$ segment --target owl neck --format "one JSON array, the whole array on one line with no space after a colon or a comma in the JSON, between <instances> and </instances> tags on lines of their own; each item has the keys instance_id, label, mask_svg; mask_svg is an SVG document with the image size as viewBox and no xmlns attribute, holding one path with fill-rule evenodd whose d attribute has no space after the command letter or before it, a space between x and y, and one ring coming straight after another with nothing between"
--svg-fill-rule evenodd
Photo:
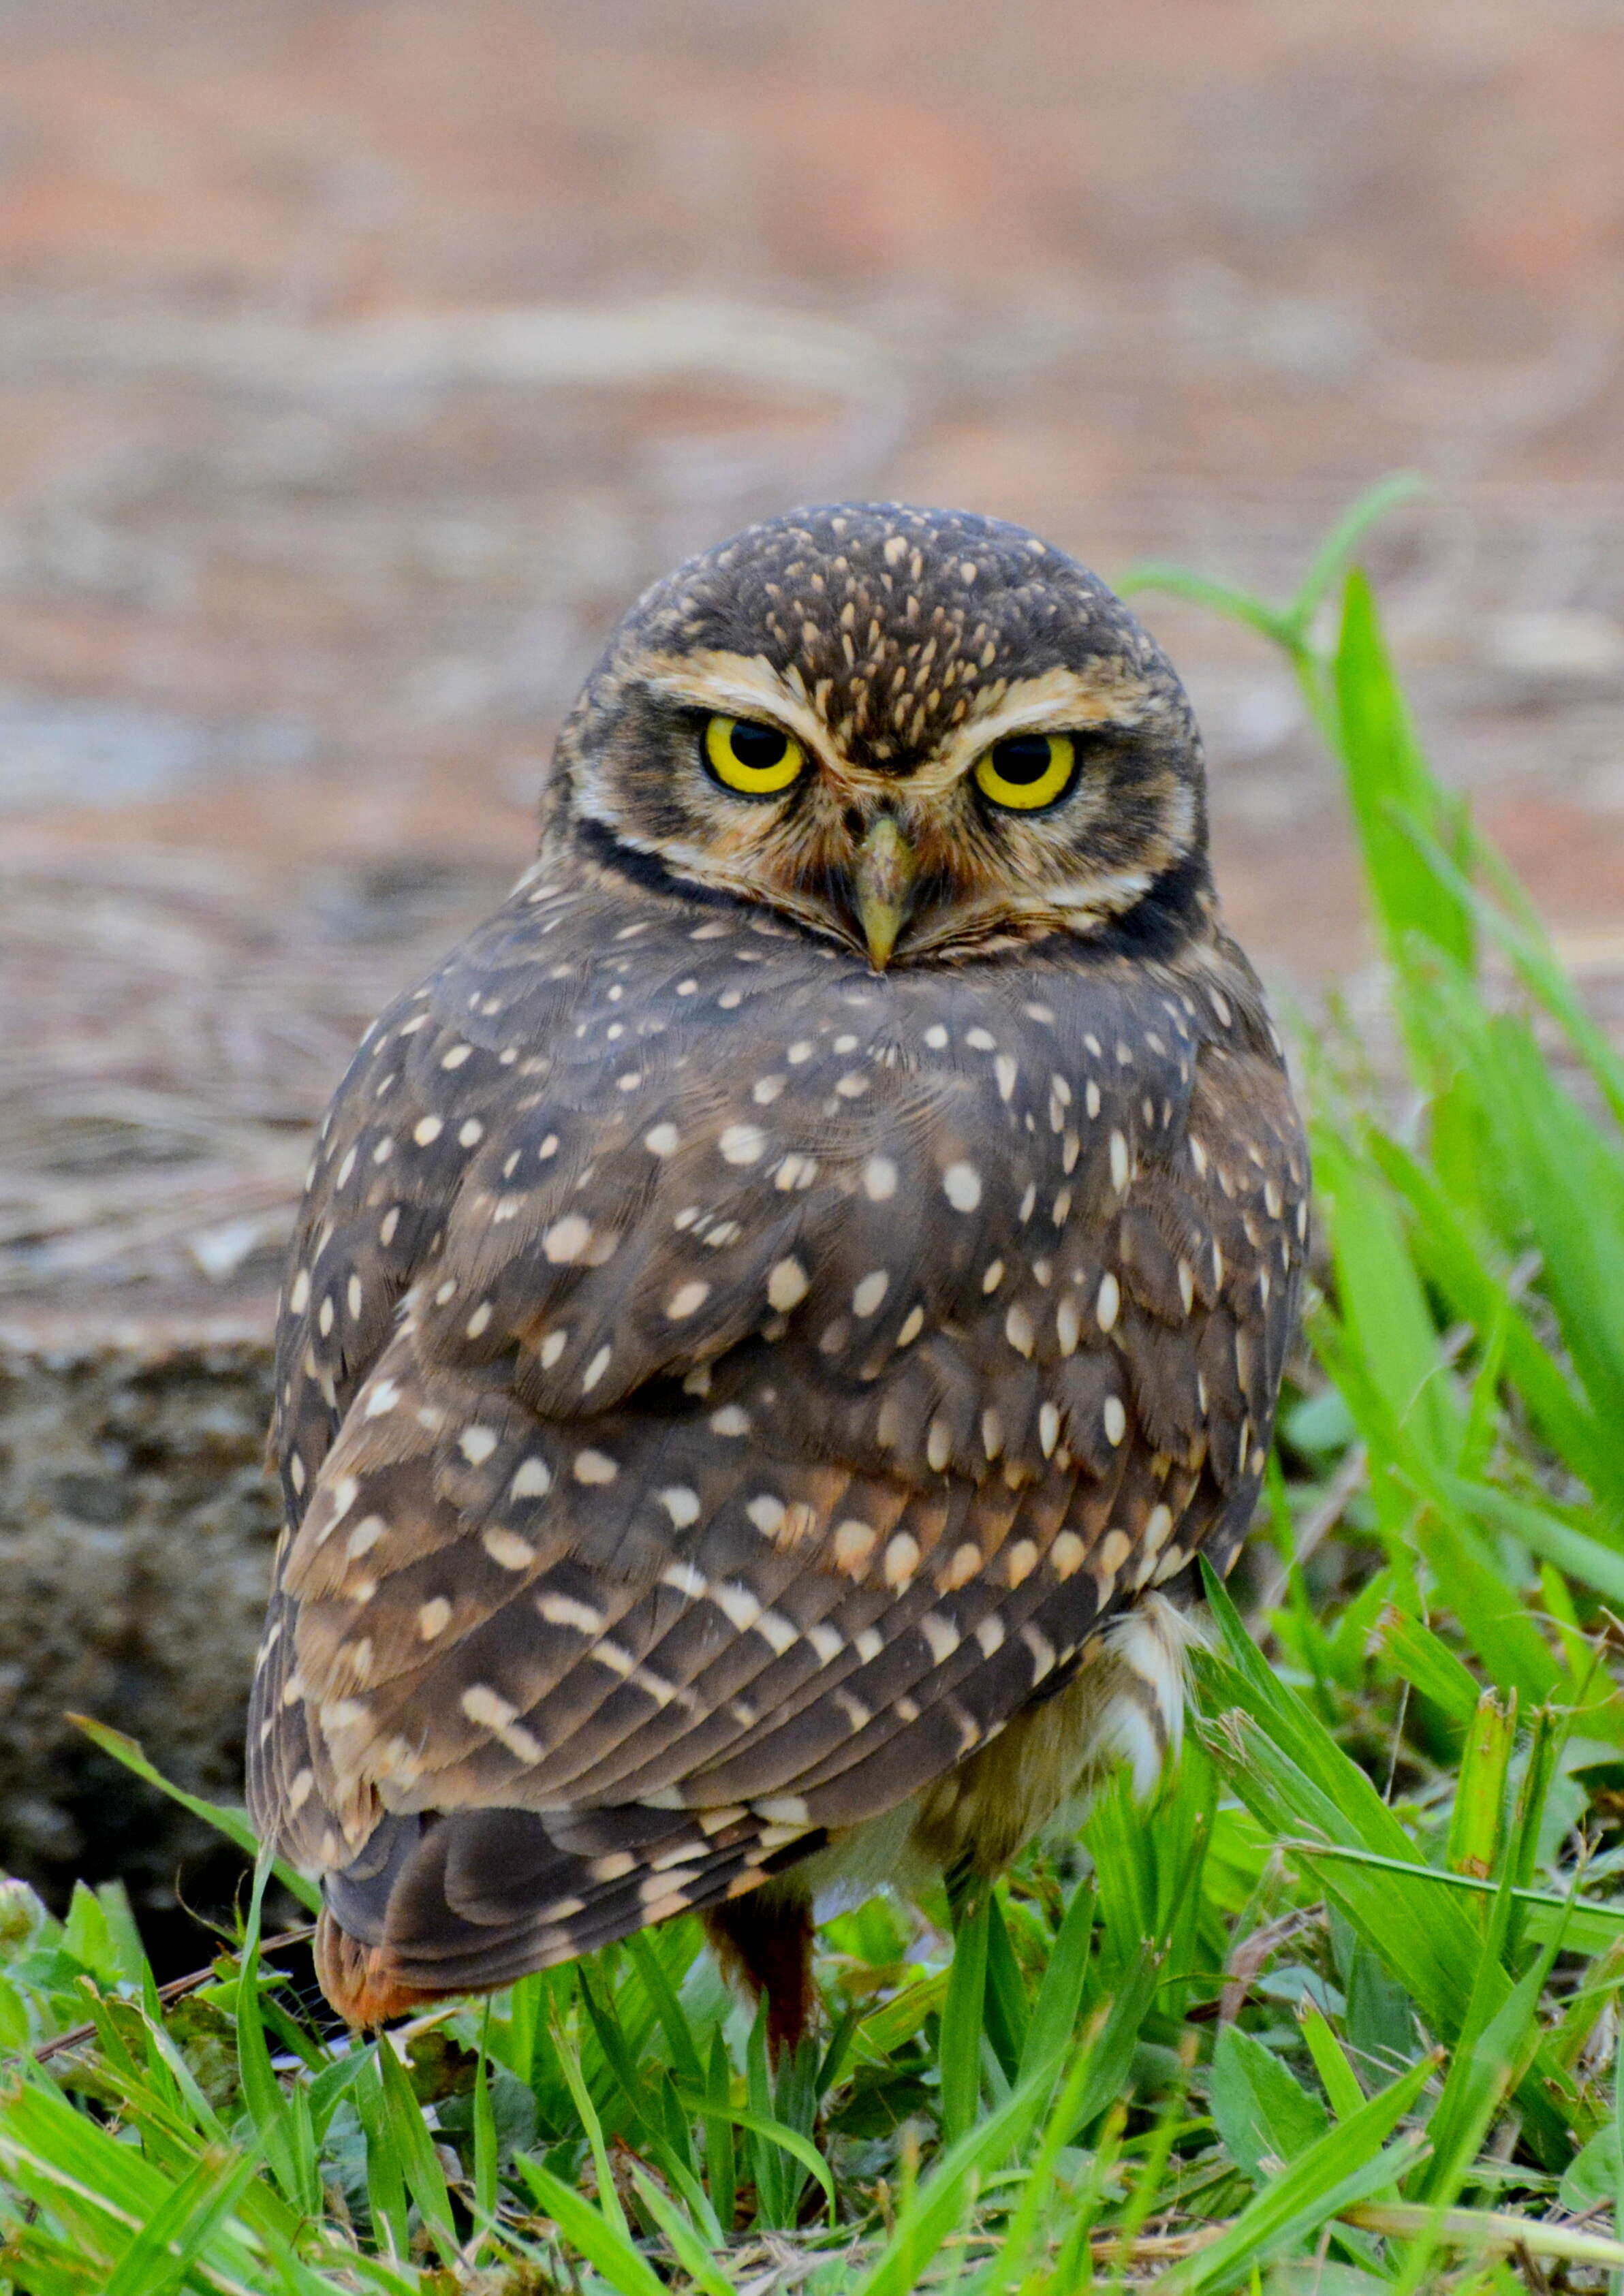
<instances>
[{"instance_id":1,"label":"owl neck","mask_svg":"<svg viewBox=\"0 0 1624 2296\"><path fill-rule=\"evenodd\" d=\"M1210 942L1219 929L1209 857L1204 845L1188 852L1162 871L1130 908L1097 924L1086 936L1088 945L1106 954L1171 963L1183 950Z\"/></svg>"}]
</instances>

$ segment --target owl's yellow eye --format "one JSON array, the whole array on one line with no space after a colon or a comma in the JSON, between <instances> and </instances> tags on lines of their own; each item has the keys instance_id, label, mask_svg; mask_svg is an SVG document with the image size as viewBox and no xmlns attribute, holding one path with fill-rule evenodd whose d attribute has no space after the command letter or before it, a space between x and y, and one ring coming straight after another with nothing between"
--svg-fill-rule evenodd
<instances>
[{"instance_id":1,"label":"owl's yellow eye","mask_svg":"<svg viewBox=\"0 0 1624 2296\"><path fill-rule=\"evenodd\" d=\"M1070 734L1034 733L1014 735L994 745L979 758L974 768L974 781L984 796L1000 808L1028 812L1052 805L1069 788L1076 769L1076 746Z\"/></svg>"},{"instance_id":2,"label":"owl's yellow eye","mask_svg":"<svg viewBox=\"0 0 1624 2296\"><path fill-rule=\"evenodd\" d=\"M704 758L713 776L731 791L751 797L768 797L781 794L797 780L806 762L802 747L775 726L713 714L706 725L703 742Z\"/></svg>"}]
</instances>

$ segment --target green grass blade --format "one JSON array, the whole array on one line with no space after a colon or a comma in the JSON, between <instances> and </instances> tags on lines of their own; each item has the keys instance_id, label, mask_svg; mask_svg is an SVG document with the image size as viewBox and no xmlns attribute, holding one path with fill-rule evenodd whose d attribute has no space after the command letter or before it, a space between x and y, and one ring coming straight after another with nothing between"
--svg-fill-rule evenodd
<instances>
[{"instance_id":1,"label":"green grass blade","mask_svg":"<svg viewBox=\"0 0 1624 2296\"><path fill-rule=\"evenodd\" d=\"M1418 1502L1407 1528L1431 1570L1441 1599L1446 1599L1467 1643L1498 1687L1515 1690L1527 1705L1536 1705L1562 1693L1562 1670L1523 1600L1523 1593L1480 1529L1475 1507L1469 1511L1450 1497L1459 1480L1431 1472L1413 1459L1406 1470L1411 1497Z\"/></svg>"},{"instance_id":2,"label":"green grass blade","mask_svg":"<svg viewBox=\"0 0 1624 2296\"><path fill-rule=\"evenodd\" d=\"M74 1882L68 1914L62 1930L62 1948L104 1987L111 1989L132 1981L127 1950L121 1939L116 1939L102 1897L82 1882Z\"/></svg>"},{"instance_id":3,"label":"green grass blade","mask_svg":"<svg viewBox=\"0 0 1624 2296\"><path fill-rule=\"evenodd\" d=\"M1118 577L1115 586L1123 598L1152 589L1202 606L1252 628L1284 647L1291 645L1289 614L1243 591L1167 562L1145 561L1133 565Z\"/></svg>"},{"instance_id":4,"label":"green grass blade","mask_svg":"<svg viewBox=\"0 0 1624 2296\"><path fill-rule=\"evenodd\" d=\"M1223 1583L1204 1567L1205 1593L1221 1638L1221 1652L1195 1653L1196 1670L1211 1685L1212 1702L1234 1702L1258 1725L1272 1751L1281 1756L1300 1783L1295 1800L1324 1826L1326 1840L1352 1843L1400 1863L1411 1857L1411 1846L1400 1824L1364 1773L1343 1751L1296 1693L1277 1679L1250 1637ZM1475 1935L1464 1928L1446 1941L1475 1962Z\"/></svg>"},{"instance_id":5,"label":"green grass blade","mask_svg":"<svg viewBox=\"0 0 1624 2296\"><path fill-rule=\"evenodd\" d=\"M1037 2152L1021 2184L1021 2194L989 2282L995 2289L1025 2284L1019 2279L1044 2212L1051 2203L1058 2163L1076 2128L1084 2124L1086 2092L1093 2077L1093 2054L1103 2021L1102 2018L1076 2054L1052 2107Z\"/></svg>"},{"instance_id":6,"label":"green grass blade","mask_svg":"<svg viewBox=\"0 0 1624 2296\"><path fill-rule=\"evenodd\" d=\"M1264 2161L1292 2161L1325 2134L1329 2123L1325 2109L1263 2042L1232 2021L1222 2028L1214 2052L1210 2081L1210 2108L1228 2152L1256 2185L1265 2179Z\"/></svg>"},{"instance_id":7,"label":"green grass blade","mask_svg":"<svg viewBox=\"0 0 1624 2296\"><path fill-rule=\"evenodd\" d=\"M366 2079L357 2086L357 2096L365 2138L368 2203L375 2243L403 2261L409 2254L409 2230L406 2178L396 2132L390 2122L379 2060L380 2049L376 2044L367 2053Z\"/></svg>"},{"instance_id":8,"label":"green grass blade","mask_svg":"<svg viewBox=\"0 0 1624 2296\"><path fill-rule=\"evenodd\" d=\"M211 2148L201 2157L191 2173L173 2189L118 2262L105 2283L105 2296L168 2296L183 2284L256 2173L258 2164L252 2156ZM247 2251L241 2251L238 2277L252 2268Z\"/></svg>"},{"instance_id":9,"label":"green grass blade","mask_svg":"<svg viewBox=\"0 0 1624 2296\"><path fill-rule=\"evenodd\" d=\"M1464 1417L1441 1358L1438 1331L1400 1218L1382 1179L1340 1135L1321 1125L1314 1133L1315 1168L1320 1203L1330 1231L1341 1319L1349 1343L1380 1396L1394 1432L1387 1439L1419 1450L1431 1465L1453 1470L1459 1465ZM1366 1426L1366 1433L1380 1437L1383 1431Z\"/></svg>"},{"instance_id":10,"label":"green grass blade","mask_svg":"<svg viewBox=\"0 0 1624 2296\"><path fill-rule=\"evenodd\" d=\"M1456 1786L1446 1849L1446 1862L1452 1872L1486 1878L1497 1870L1505 1822L1508 1772L1516 1741L1516 1703L1514 1693L1505 1704L1492 1689L1481 1693L1468 1727Z\"/></svg>"},{"instance_id":11,"label":"green grass blade","mask_svg":"<svg viewBox=\"0 0 1624 2296\"><path fill-rule=\"evenodd\" d=\"M258 1860L261 1847L244 1811L194 1796L168 1781L148 1759L137 1740L97 1719L71 1712L66 1717L103 1751L234 1842L252 1860ZM300 1903L314 1913L321 1909L320 1886L278 1859L273 1868L279 1882Z\"/></svg>"},{"instance_id":12,"label":"green grass blade","mask_svg":"<svg viewBox=\"0 0 1624 2296\"><path fill-rule=\"evenodd\" d=\"M989 1886L982 1883L965 1907L956 1929L954 1958L942 2013L938 2054L943 2136L949 2145L963 2137L973 2125L980 2103L981 2055L991 1893Z\"/></svg>"},{"instance_id":13,"label":"green grass blade","mask_svg":"<svg viewBox=\"0 0 1624 2296\"><path fill-rule=\"evenodd\" d=\"M332 2117L342 2097L366 2075L370 2065L370 2051L352 2044L344 2055L335 2058L313 2077L307 2090L314 2132L318 2142L325 2136Z\"/></svg>"},{"instance_id":14,"label":"green grass blade","mask_svg":"<svg viewBox=\"0 0 1624 2296\"><path fill-rule=\"evenodd\" d=\"M1341 2121L1359 2110L1365 2100L1357 2075L1323 2012L1312 2002L1304 2003L1300 2021L1305 2040L1326 2095L1333 2115Z\"/></svg>"},{"instance_id":15,"label":"green grass blade","mask_svg":"<svg viewBox=\"0 0 1624 2296\"><path fill-rule=\"evenodd\" d=\"M1554 1078L1530 1029L1507 1021L1496 1024L1493 1039L1494 1077L1509 1173L1514 1177L1521 1203L1544 1259L1543 1283L1562 1326L1562 1337L1601 1423L1616 1427L1624 1418L1624 1155Z\"/></svg>"},{"instance_id":16,"label":"green grass blade","mask_svg":"<svg viewBox=\"0 0 1624 2296\"><path fill-rule=\"evenodd\" d=\"M822 2187L829 2204L832 2223L837 2204L836 2186L828 2163L810 2139L772 2114L727 2103L725 2106L703 2095L677 2090L685 2108L695 2115L724 2120L750 2131L771 2147L791 2156Z\"/></svg>"},{"instance_id":17,"label":"green grass blade","mask_svg":"<svg viewBox=\"0 0 1624 2296\"><path fill-rule=\"evenodd\" d=\"M644 2205L660 2228L684 2271L705 2296L733 2296L734 2292L693 2226L666 2194L643 2171L634 2167L632 2176Z\"/></svg>"},{"instance_id":18,"label":"green grass blade","mask_svg":"<svg viewBox=\"0 0 1624 2296\"><path fill-rule=\"evenodd\" d=\"M270 1863L263 1859L257 1873L235 1991L235 2010L238 2067L243 2095L263 2156L289 2202L304 2215L315 2214L322 2205L308 2104L303 2117L297 2114L275 2079L265 2036L258 1988L260 1917Z\"/></svg>"},{"instance_id":19,"label":"green grass blade","mask_svg":"<svg viewBox=\"0 0 1624 2296\"><path fill-rule=\"evenodd\" d=\"M1334 677L1347 790L1363 857L1366 882L1398 981L1405 983L1414 964L1409 944L1414 937L1468 972L1475 961L1474 925L1468 905L1440 883L1403 825L1407 816L1418 822L1447 849L1459 841L1448 801L1423 763L1387 651L1369 581L1357 569L1347 576Z\"/></svg>"},{"instance_id":20,"label":"green grass blade","mask_svg":"<svg viewBox=\"0 0 1624 2296\"><path fill-rule=\"evenodd\" d=\"M563 2073L581 2125L586 2134L596 2172L599 2206L614 2231L624 2238L627 2232L625 2217L614 2183L602 2123L589 2092L577 2049L566 2033L555 2008L552 2030L556 2058Z\"/></svg>"},{"instance_id":21,"label":"green grass blade","mask_svg":"<svg viewBox=\"0 0 1624 2296\"><path fill-rule=\"evenodd\" d=\"M914 2296L920 2275L967 2215L981 2177L997 2168L1024 2142L1037 2120L1046 2084L1037 2080L1022 2086L1009 2100L947 2152L928 2179L909 2194L898 2213L897 2226L882 2253L844 2296Z\"/></svg>"},{"instance_id":22,"label":"green grass blade","mask_svg":"<svg viewBox=\"0 0 1624 2296\"><path fill-rule=\"evenodd\" d=\"M1445 1477L1441 1487L1464 1513L1475 1513L1518 1539L1533 1553L1587 1586L1612 1604L1624 1606L1624 1552L1604 1545L1566 1521L1554 1512L1489 1485Z\"/></svg>"},{"instance_id":23,"label":"green grass blade","mask_svg":"<svg viewBox=\"0 0 1624 2296\"><path fill-rule=\"evenodd\" d=\"M1422 1274L1444 1294L1454 1315L1482 1333L1497 1329L1503 1335L1505 1376L1523 1396L1542 1433L1568 1466L1595 1491L1624 1499L1624 1462L1554 1357L1543 1346L1523 1308L1489 1263L1490 1241L1476 1230L1470 1210L1453 1201L1439 1180L1414 1156L1373 1127L1361 1133L1362 1150L1411 1210L1410 1244Z\"/></svg>"},{"instance_id":24,"label":"green grass blade","mask_svg":"<svg viewBox=\"0 0 1624 2296\"><path fill-rule=\"evenodd\" d=\"M386 2036L378 2043L377 2062L389 2130L393 2140L406 2186L447 2265L455 2259L458 2246L445 2175L420 2105L393 2045Z\"/></svg>"},{"instance_id":25,"label":"green grass blade","mask_svg":"<svg viewBox=\"0 0 1624 2296\"><path fill-rule=\"evenodd\" d=\"M1624 1128L1624 1061L1587 1010L1552 948L1538 917L1498 852L1474 829L1469 840L1473 871L1493 881L1497 898L1493 899L1473 884L1459 863L1431 839L1419 822L1409 822L1406 828L1436 876L1463 902L1469 904L1480 928L1497 940L1513 963L1525 988L1558 1023L1590 1072L1616 1123Z\"/></svg>"},{"instance_id":26,"label":"green grass blade","mask_svg":"<svg viewBox=\"0 0 1624 2296\"><path fill-rule=\"evenodd\" d=\"M1315 554L1289 610L1289 619L1306 637L1316 614L1338 581L1366 536L1390 511L1427 491L1427 480L1418 474L1398 472L1376 482L1345 512Z\"/></svg>"},{"instance_id":27,"label":"green grass blade","mask_svg":"<svg viewBox=\"0 0 1624 2296\"><path fill-rule=\"evenodd\" d=\"M751 2139L746 2149L753 2169L759 2220L775 2227L788 2225L794 2203L788 2165L777 2145L766 2144L759 2132L746 2130ZM761 1999L747 2040L745 2073L748 2110L761 2122L770 2121L774 2117L767 2038L767 2002Z\"/></svg>"},{"instance_id":28,"label":"green grass blade","mask_svg":"<svg viewBox=\"0 0 1624 2296\"><path fill-rule=\"evenodd\" d=\"M1029 2017L1029 2004L1004 1915L997 1889L988 1895L986 1986L984 1998L984 2019L988 2038L1005 2079L1012 2083L1016 2078L1025 2046Z\"/></svg>"},{"instance_id":29,"label":"green grass blade","mask_svg":"<svg viewBox=\"0 0 1624 2296\"><path fill-rule=\"evenodd\" d=\"M736 2204L736 2152L732 2123L726 2112L731 2103L731 2069L723 2036L719 2029L713 2034L704 2096L705 2158L709 2201L724 2235L732 2230Z\"/></svg>"},{"instance_id":30,"label":"green grass blade","mask_svg":"<svg viewBox=\"0 0 1624 2296\"><path fill-rule=\"evenodd\" d=\"M1575 1952L1595 1953L1610 1949L1624 1934L1624 1905L1601 1904L1587 1900L1573 1902L1551 1893L1517 1887L1512 1891L1514 1905L1525 1913L1527 1935L1541 1943L1565 1923L1568 1945ZM1379 1874L1456 1894L1488 1897L1497 1885L1489 1880L1437 1870L1411 1860L1400 1861L1343 1844L1287 1838L1280 1846L1317 1865L1357 1866Z\"/></svg>"},{"instance_id":31,"label":"green grass blade","mask_svg":"<svg viewBox=\"0 0 1624 2296\"><path fill-rule=\"evenodd\" d=\"M1167 1948L1148 1950L1124 1973L1108 2006L1098 2040L1090 2052L1090 2076L1084 2087L1074 2135L1079 2136L1121 2095L1143 2030L1155 2003L1167 1963Z\"/></svg>"},{"instance_id":32,"label":"green grass blade","mask_svg":"<svg viewBox=\"0 0 1624 2296\"><path fill-rule=\"evenodd\" d=\"M1086 1879L1075 1887L1053 1946L1038 2000L1031 2015L1017 2078L1022 2083L1044 2069L1055 2067L1070 2045L1085 1998L1096 1909L1093 1882Z\"/></svg>"},{"instance_id":33,"label":"green grass blade","mask_svg":"<svg viewBox=\"0 0 1624 2296\"><path fill-rule=\"evenodd\" d=\"M1394 1670L1463 1727L1469 1727L1478 1706L1479 1686L1466 1667L1442 1639L1418 1620L1390 1604L1382 1611L1377 1629L1382 1649Z\"/></svg>"},{"instance_id":34,"label":"green grass blade","mask_svg":"<svg viewBox=\"0 0 1624 2296\"><path fill-rule=\"evenodd\" d=\"M1310 1865L1325 1892L1412 1998L1434 2035L1449 2043L1462 2030L1480 1957L1480 1931L1450 1885L1469 1884L1470 1877L1439 1874L1420 1863L1411 1842L1365 1777L1296 1697L1275 1681L1251 1644L1221 1584L1206 1573L1225 1652L1196 1653L1195 1670L1210 1702L1231 1705L1218 1726L1197 1726L1240 1798L1260 1821ZM1546 2051L1516 2091L1531 2144L1546 2159L1564 2158L1573 2102L1571 2084Z\"/></svg>"},{"instance_id":35,"label":"green grass blade","mask_svg":"<svg viewBox=\"0 0 1624 2296\"><path fill-rule=\"evenodd\" d=\"M74 2108L41 2074L33 2074L10 2096L0 2096L0 2161L13 2192L57 2215L88 2251L110 2259L159 2211L169 2189L166 2179L134 2147L119 2144L107 2129Z\"/></svg>"},{"instance_id":36,"label":"green grass blade","mask_svg":"<svg viewBox=\"0 0 1624 2296\"><path fill-rule=\"evenodd\" d=\"M488 2000L481 2024L472 2105L473 2178L476 2210L487 2226L494 2221L498 2200L498 2140L490 2092L488 2040L491 2010Z\"/></svg>"},{"instance_id":37,"label":"green grass blade","mask_svg":"<svg viewBox=\"0 0 1624 2296\"><path fill-rule=\"evenodd\" d=\"M662 2282L629 2237L618 2203L614 2218L602 2212L536 2160L521 2155L517 2165L539 2208L554 2222L567 2240L601 2273L619 2296L667 2296Z\"/></svg>"},{"instance_id":38,"label":"green grass blade","mask_svg":"<svg viewBox=\"0 0 1624 2296\"><path fill-rule=\"evenodd\" d=\"M1485 1935L1484 1950L1467 2015L1451 2056L1442 2092L1426 2126L1433 2156L1416 2171L1415 2197L1445 2206L1453 2201L1501 2103L1525 2073L1539 2046L1538 2002L1557 1948L1554 1938L1538 1963L1506 1994L1500 1964L1509 1930L1515 1896L1507 1878L1497 1890Z\"/></svg>"},{"instance_id":39,"label":"green grass blade","mask_svg":"<svg viewBox=\"0 0 1624 2296\"><path fill-rule=\"evenodd\" d=\"M677 1992L645 1931L635 1932L627 1941L627 1951L650 1996L670 2050L673 2066L679 2079L693 2088L703 2088L704 2079L697 2042Z\"/></svg>"},{"instance_id":40,"label":"green grass blade","mask_svg":"<svg viewBox=\"0 0 1624 2296\"><path fill-rule=\"evenodd\" d=\"M622 2026L614 1999L601 1996L590 1968L583 1962L578 1968L578 1993L604 2060L619 2089L628 2125L635 2131L646 2133L652 2126L646 2110L646 2087L636 2048Z\"/></svg>"},{"instance_id":41,"label":"green grass blade","mask_svg":"<svg viewBox=\"0 0 1624 2296\"><path fill-rule=\"evenodd\" d=\"M543 2002L547 1997L554 1971L545 1971L523 1980L513 1988L505 2031L497 2027L491 2035L501 2060L526 2087L531 2087L536 2070L536 2042L543 2023Z\"/></svg>"},{"instance_id":42,"label":"green grass blade","mask_svg":"<svg viewBox=\"0 0 1624 2296\"><path fill-rule=\"evenodd\" d=\"M95 1894L112 1963L125 1982L137 1988L152 1983L151 1973L127 1890L119 1881L98 1883Z\"/></svg>"},{"instance_id":43,"label":"green grass blade","mask_svg":"<svg viewBox=\"0 0 1624 2296\"><path fill-rule=\"evenodd\" d=\"M1332 2126L1259 2193L1220 2239L1155 2284L1173 2296L1218 2296L1239 2286L1252 2272L1328 2222L1342 2209L1396 2180L1415 2154L1418 2135L1389 2146L1388 2138L1417 2101L1436 2064L1429 2058L1418 2063L1347 2119Z\"/></svg>"}]
</instances>

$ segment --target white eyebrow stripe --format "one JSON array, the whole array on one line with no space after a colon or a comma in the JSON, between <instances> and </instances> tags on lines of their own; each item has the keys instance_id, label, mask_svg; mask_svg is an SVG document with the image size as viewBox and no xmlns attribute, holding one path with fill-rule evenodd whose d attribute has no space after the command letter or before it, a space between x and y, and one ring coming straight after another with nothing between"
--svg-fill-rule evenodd
<instances>
[{"instance_id":1,"label":"white eyebrow stripe","mask_svg":"<svg viewBox=\"0 0 1624 2296\"><path fill-rule=\"evenodd\" d=\"M909 779L909 789L942 790L967 772L986 749L1016 734L1035 729L1057 732L1092 727L1135 727L1144 722L1152 691L1146 680L1128 677L1107 686L1090 675L1057 668L1011 685L997 707L978 718L973 708L964 722L944 742L936 756Z\"/></svg>"},{"instance_id":2,"label":"white eyebrow stripe","mask_svg":"<svg viewBox=\"0 0 1624 2296\"><path fill-rule=\"evenodd\" d=\"M1135 726L1143 721L1152 689L1145 680L1127 677L1106 685L1096 676L1056 667L1009 686L997 708L979 718L972 713L902 784L911 795L927 798L943 793L961 779L985 749L1015 733L1038 726L1056 732L1093 726ZM766 659L719 650L703 650L689 656L660 656L643 676L647 687L691 704L738 715L767 714L790 733L839 781L859 791L895 795L899 786L895 775L857 767L833 749L826 726Z\"/></svg>"},{"instance_id":3,"label":"white eyebrow stripe","mask_svg":"<svg viewBox=\"0 0 1624 2296\"><path fill-rule=\"evenodd\" d=\"M648 688L695 706L742 717L767 715L833 772L849 772L831 746L828 731L807 703L766 660L720 650L701 650L689 656L655 656L653 666L641 675Z\"/></svg>"}]
</instances>

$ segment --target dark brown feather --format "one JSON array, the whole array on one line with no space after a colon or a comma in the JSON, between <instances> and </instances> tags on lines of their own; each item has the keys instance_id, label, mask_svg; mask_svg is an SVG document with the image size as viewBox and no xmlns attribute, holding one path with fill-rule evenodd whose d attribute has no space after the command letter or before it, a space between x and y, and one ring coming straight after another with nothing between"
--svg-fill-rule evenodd
<instances>
[{"instance_id":1,"label":"dark brown feather","mask_svg":"<svg viewBox=\"0 0 1624 2296\"><path fill-rule=\"evenodd\" d=\"M1104 1621L1204 1548L1226 1566L1252 1510L1300 1275L1306 1160L1280 1062L1251 972L1203 914L1171 958L1051 936L1010 961L906 965L884 975L765 911L704 906L608 867L562 831L506 905L369 1032L324 1127L299 1227L278 1338L277 1454L291 1522L250 1721L250 1802L263 1832L328 1882L323 1981L347 2014L495 1983L682 1908L708 1906L745 1971L795 1963L803 1915L744 1915L734 1896L942 1777L1071 1673ZM802 2017L789 1976L775 2029Z\"/></svg>"}]
</instances>

